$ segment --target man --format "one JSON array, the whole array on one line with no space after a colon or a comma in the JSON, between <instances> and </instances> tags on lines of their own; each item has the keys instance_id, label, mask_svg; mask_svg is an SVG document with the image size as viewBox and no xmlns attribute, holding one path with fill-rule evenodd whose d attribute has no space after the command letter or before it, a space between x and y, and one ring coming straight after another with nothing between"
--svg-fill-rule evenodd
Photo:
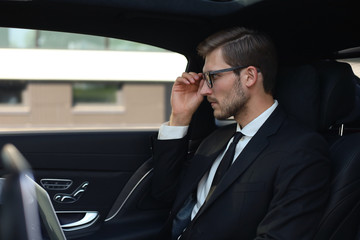
<instances>
[{"instance_id":1,"label":"man","mask_svg":"<svg viewBox=\"0 0 360 240\"><path fill-rule=\"evenodd\" d=\"M261 33L243 28L235 28L212 35L198 46L198 51L205 59L203 73L183 73L174 83L171 100L172 112L169 123L161 126L158 139L153 142L154 160L153 196L171 202L173 207L159 239L200 239L213 240L237 239L241 240L258 239L279 239L286 240L311 239L322 213L327 197L329 186L329 166L327 160L327 146L325 141L317 134L308 130L287 116L272 95L275 84L276 66L276 55L273 45L267 36ZM194 113L202 101L205 96L213 108L215 119L226 119L233 116L237 124L219 128L203 141L192 159L187 160L187 128ZM229 166L225 166L226 159L230 158Z\"/></svg>"}]
</instances>

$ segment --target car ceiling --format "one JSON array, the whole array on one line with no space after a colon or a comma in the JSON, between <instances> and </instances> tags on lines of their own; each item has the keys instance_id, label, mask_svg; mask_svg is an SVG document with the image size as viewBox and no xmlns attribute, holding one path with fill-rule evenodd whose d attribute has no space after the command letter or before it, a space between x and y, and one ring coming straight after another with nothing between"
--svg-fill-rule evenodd
<instances>
[{"instance_id":1,"label":"car ceiling","mask_svg":"<svg viewBox=\"0 0 360 240\"><path fill-rule=\"evenodd\" d=\"M134 1L122 0L52 0L16 1L0 0L0 25L4 27L15 27L65 31L98 35L119 38L147 43L182 53L189 57L196 55L195 50L198 43L206 36L221 29L233 26L245 26L262 30L272 36L279 50L280 58L300 61L304 59L332 58L337 51L360 46L360 23L358 19L359 9L357 1L353 0L330 1L322 0L295 1L291 0L170 0L138 0Z\"/></svg>"}]
</instances>

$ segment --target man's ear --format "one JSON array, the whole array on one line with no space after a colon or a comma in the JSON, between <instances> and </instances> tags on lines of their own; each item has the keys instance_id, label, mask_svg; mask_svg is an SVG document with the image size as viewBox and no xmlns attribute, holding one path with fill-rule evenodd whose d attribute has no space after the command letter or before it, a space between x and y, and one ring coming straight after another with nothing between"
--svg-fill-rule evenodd
<instances>
[{"instance_id":1,"label":"man's ear","mask_svg":"<svg viewBox=\"0 0 360 240\"><path fill-rule=\"evenodd\" d=\"M256 68L252 66L250 66L245 69L246 79L245 83L246 87L250 88L251 87L256 84L256 83L258 80L258 72Z\"/></svg>"}]
</instances>

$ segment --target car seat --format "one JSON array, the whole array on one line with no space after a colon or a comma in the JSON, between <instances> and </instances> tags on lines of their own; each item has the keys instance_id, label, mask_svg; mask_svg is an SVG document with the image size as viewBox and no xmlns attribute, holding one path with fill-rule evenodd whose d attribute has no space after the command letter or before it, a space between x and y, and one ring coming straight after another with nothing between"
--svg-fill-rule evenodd
<instances>
[{"instance_id":1,"label":"car seat","mask_svg":"<svg viewBox=\"0 0 360 240\"><path fill-rule=\"evenodd\" d=\"M327 205L322 219L316 233L314 240L331 240L356 239L360 222L360 133L345 131L347 123L352 122L353 118L358 118L360 109L356 110L354 107L359 105L355 92L356 87L354 79L354 74L349 64L333 61L324 61L314 64L295 66L283 68L279 73L278 81L275 96L288 113L312 128L322 133L329 143L330 149L330 159L333 171L332 174L331 191ZM351 130L360 130L359 128Z\"/></svg>"},{"instance_id":2,"label":"car seat","mask_svg":"<svg viewBox=\"0 0 360 240\"><path fill-rule=\"evenodd\" d=\"M354 80L354 74L349 64L331 61L333 62L323 62L316 65L319 74L322 87L321 101L320 106L320 125L325 126L332 126L337 137L329 131L326 136L330 143L330 158L333 171L332 175L331 192L330 198L318 230L314 239L317 240L324 240L357 239L357 234L360 221L360 135L360 128L345 132L347 123L353 120L348 116L357 117L360 109L353 108L359 104L355 102L359 99L355 94L356 86Z\"/></svg>"}]
</instances>

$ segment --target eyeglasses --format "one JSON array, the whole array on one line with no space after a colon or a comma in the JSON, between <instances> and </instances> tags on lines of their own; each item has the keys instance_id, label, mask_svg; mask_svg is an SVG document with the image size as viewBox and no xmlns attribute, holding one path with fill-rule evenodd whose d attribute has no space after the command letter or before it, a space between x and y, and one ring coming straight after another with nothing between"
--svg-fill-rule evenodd
<instances>
[{"instance_id":1,"label":"eyeglasses","mask_svg":"<svg viewBox=\"0 0 360 240\"><path fill-rule=\"evenodd\" d=\"M233 67L219 70L213 71L204 72L203 74L204 78L206 81L208 87L211 88L213 87L213 80L214 82L213 76L219 73L227 72L236 70L241 69L243 69L248 67L250 66L236 66L238 67ZM259 73L261 71L257 68L256 68Z\"/></svg>"}]
</instances>

